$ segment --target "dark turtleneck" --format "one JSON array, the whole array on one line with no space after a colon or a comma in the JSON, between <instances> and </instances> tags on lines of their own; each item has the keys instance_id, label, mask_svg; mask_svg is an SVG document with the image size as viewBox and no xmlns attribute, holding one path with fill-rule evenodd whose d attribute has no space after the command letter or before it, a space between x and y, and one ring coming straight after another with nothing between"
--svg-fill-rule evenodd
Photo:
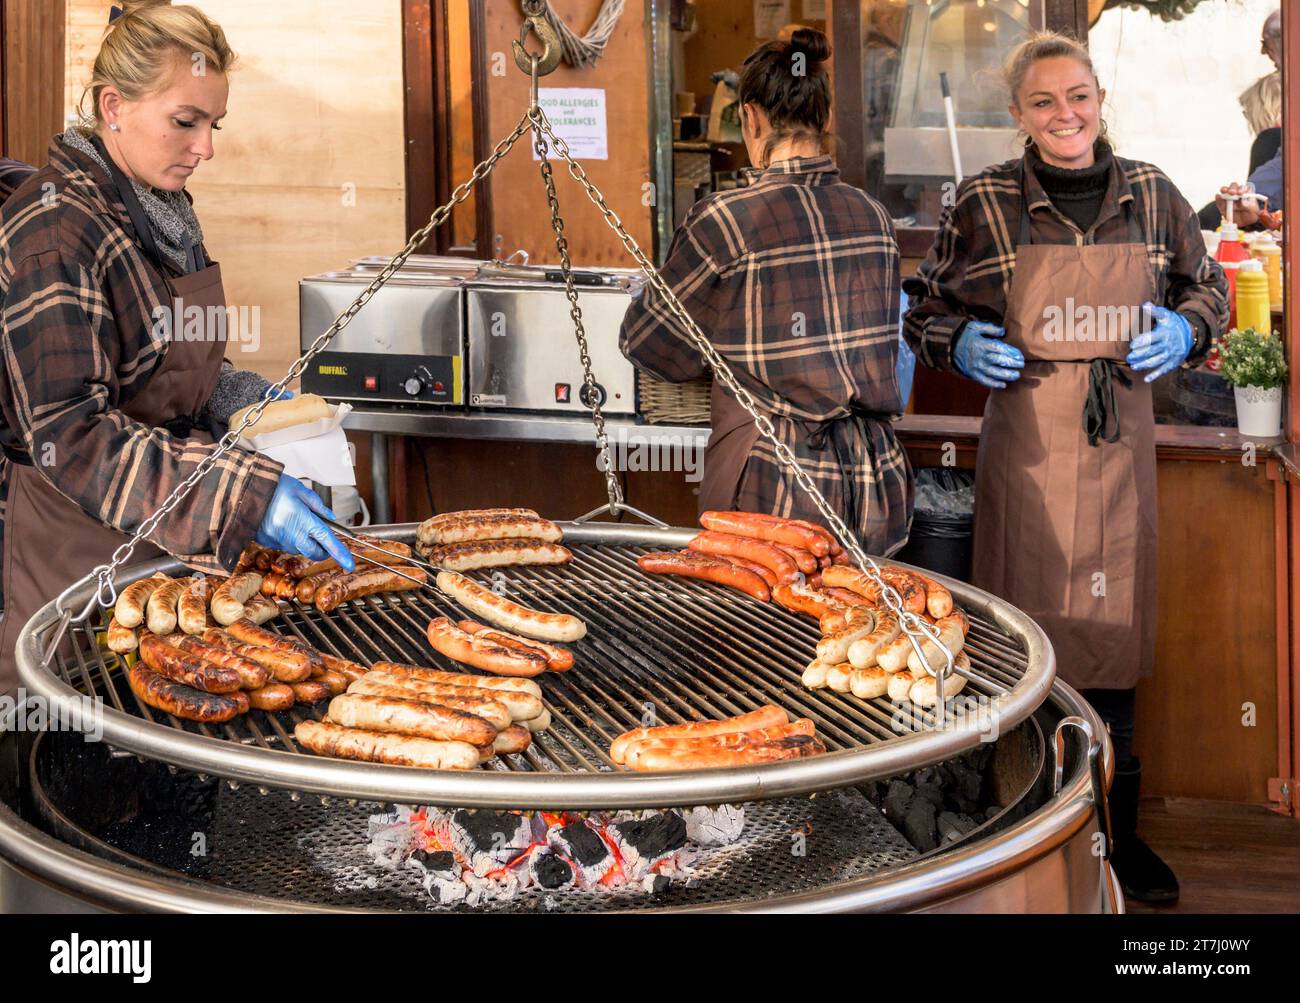
<instances>
[{"instance_id":1,"label":"dark turtleneck","mask_svg":"<svg viewBox=\"0 0 1300 1003\"><path fill-rule=\"evenodd\" d=\"M1056 208L1086 233L1096 220L1109 187L1113 157L1110 147L1099 140L1095 147L1095 163L1087 168L1071 169L1050 165L1043 160L1032 146L1027 153L1035 174L1048 197Z\"/></svg>"}]
</instances>

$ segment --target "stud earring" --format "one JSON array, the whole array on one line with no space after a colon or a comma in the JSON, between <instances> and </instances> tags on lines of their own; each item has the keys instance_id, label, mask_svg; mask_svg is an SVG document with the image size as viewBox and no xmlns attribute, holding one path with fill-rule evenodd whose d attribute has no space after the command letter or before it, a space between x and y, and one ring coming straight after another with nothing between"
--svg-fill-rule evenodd
<instances>
[{"instance_id":1,"label":"stud earring","mask_svg":"<svg viewBox=\"0 0 1300 1003\"><path fill-rule=\"evenodd\" d=\"M115 132L119 131L119 125L116 123L111 123L109 127L111 131Z\"/></svg>"}]
</instances>

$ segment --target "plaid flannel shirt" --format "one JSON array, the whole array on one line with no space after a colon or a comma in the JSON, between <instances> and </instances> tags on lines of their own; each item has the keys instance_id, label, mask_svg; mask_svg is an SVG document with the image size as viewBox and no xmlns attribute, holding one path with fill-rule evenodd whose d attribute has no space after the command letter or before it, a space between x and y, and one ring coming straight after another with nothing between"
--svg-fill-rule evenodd
<instances>
[{"instance_id":1,"label":"plaid flannel shirt","mask_svg":"<svg viewBox=\"0 0 1300 1003\"><path fill-rule=\"evenodd\" d=\"M166 355L170 343L153 322L154 310L172 301L162 273L136 243L128 214L106 173L89 159L54 139L48 164L22 183L0 210L0 444L40 459L53 447L53 462L34 466L60 492L104 525L130 535L216 447L135 422L120 409L144 389ZM261 523L283 466L255 452L233 448L159 525L149 539L200 571L230 569Z\"/></svg>"},{"instance_id":2,"label":"plaid flannel shirt","mask_svg":"<svg viewBox=\"0 0 1300 1003\"><path fill-rule=\"evenodd\" d=\"M675 237L661 273L691 316L774 423L778 436L867 546L880 553L905 541L910 515L910 469L889 420L902 410L895 370L898 347L898 250L889 214L864 192L842 182L831 157L796 158L771 164L749 187L713 194L693 206ZM655 289L648 286L629 308L621 330L621 349L637 366L674 383L702 375L705 361ZM760 439L749 462L736 504L783 515L820 519L817 510L778 463L771 443ZM847 419L836 431L838 449L825 449L816 427L837 419Z\"/></svg>"},{"instance_id":3,"label":"plaid flannel shirt","mask_svg":"<svg viewBox=\"0 0 1300 1003\"><path fill-rule=\"evenodd\" d=\"M1003 325L1007 294L1015 267L1021 203L1020 158L987 168L959 185L954 203L942 213L936 238L917 275L902 283L910 304L904 320L904 334L924 365L953 372L952 348L961 329L970 318ZM1207 254L1197 216L1170 179L1154 166L1115 156L1109 189L1097 219L1087 235L1053 206L1031 168L1026 173L1026 198L1035 240L1052 244L1123 243L1130 240L1122 203L1131 201L1145 232L1156 303L1188 316L1199 336L1185 365L1198 365L1228 322L1227 284L1220 266Z\"/></svg>"}]
</instances>

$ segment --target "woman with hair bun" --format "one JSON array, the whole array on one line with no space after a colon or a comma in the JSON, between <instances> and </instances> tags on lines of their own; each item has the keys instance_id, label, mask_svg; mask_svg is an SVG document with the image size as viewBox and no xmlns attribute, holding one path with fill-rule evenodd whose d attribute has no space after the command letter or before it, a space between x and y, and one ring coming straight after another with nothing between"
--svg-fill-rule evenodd
<instances>
[{"instance_id":1,"label":"woman with hair bun","mask_svg":"<svg viewBox=\"0 0 1300 1003\"><path fill-rule=\"evenodd\" d=\"M1053 644L1060 678L1082 691L1109 727L1115 750L1115 777L1110 796L1114 843L1111 860L1127 894L1141 901L1168 902L1178 898L1178 882L1163 861L1135 835L1141 764L1132 753L1136 683L1153 669L1157 616L1157 486L1151 382L1181 366L1197 365L1227 321L1226 283L1220 267L1207 255L1195 214L1167 176L1150 164L1119 158L1110 147L1101 115L1104 96L1086 49L1068 36L1041 32L1016 47L1003 66L1011 113L1026 137L1023 157L987 168L961 184L918 275L904 283L910 302L904 332L925 365L958 372L990 388L977 455L972 582L1023 609L1043 627Z\"/></svg>"},{"instance_id":2,"label":"woman with hair bun","mask_svg":"<svg viewBox=\"0 0 1300 1003\"><path fill-rule=\"evenodd\" d=\"M14 650L16 635L38 608L109 557L207 456L233 412L265 396L268 381L224 362L226 304L219 266L208 257L200 225L184 186L201 163L214 157L213 137L227 111L228 75L236 59L221 28L193 6L171 6L167 0L118 0L83 101L83 123L53 139L47 164L18 186L0 210L0 446L4 454L3 619L0 623L0 693L16 685ZM249 541L322 559L328 554L350 569L353 559L318 516L329 513L315 495L266 456L234 448L158 525L150 539L194 568L216 572L231 568ZM157 547L141 545L134 559L162 556Z\"/></svg>"},{"instance_id":3,"label":"woman with hair bun","mask_svg":"<svg viewBox=\"0 0 1300 1003\"><path fill-rule=\"evenodd\" d=\"M897 379L899 275L898 247L887 211L865 193L843 182L828 153L831 94L825 63L832 53L824 33L799 27L789 37L764 44L745 60L738 87L742 135L757 176L748 187L714 193L693 206L674 238L661 275L775 427L776 434L869 552L890 554L906 543L912 504L911 470L890 423L903 408ZM777 460L772 443L761 438L750 416L716 380L711 398L712 426L699 497L699 509L736 509L818 520L823 516ZM622 351L638 366L668 381L687 381L704 373L705 361L659 294L648 285L627 311L621 334Z\"/></svg>"}]
</instances>

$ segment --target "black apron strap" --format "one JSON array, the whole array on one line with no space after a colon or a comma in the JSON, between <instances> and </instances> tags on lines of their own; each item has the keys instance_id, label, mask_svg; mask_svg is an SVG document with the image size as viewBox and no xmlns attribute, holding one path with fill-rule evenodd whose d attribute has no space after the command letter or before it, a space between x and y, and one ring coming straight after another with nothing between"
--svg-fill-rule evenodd
<instances>
[{"instance_id":1,"label":"black apron strap","mask_svg":"<svg viewBox=\"0 0 1300 1003\"><path fill-rule=\"evenodd\" d=\"M161 252L153 235L147 215L140 204L132 184L108 153L99 135L91 135L91 141L106 163L113 183L126 209L140 245L164 273L167 274L167 261ZM197 243L191 243L186 250L185 274L190 274L207 267L205 254Z\"/></svg>"}]
</instances>

